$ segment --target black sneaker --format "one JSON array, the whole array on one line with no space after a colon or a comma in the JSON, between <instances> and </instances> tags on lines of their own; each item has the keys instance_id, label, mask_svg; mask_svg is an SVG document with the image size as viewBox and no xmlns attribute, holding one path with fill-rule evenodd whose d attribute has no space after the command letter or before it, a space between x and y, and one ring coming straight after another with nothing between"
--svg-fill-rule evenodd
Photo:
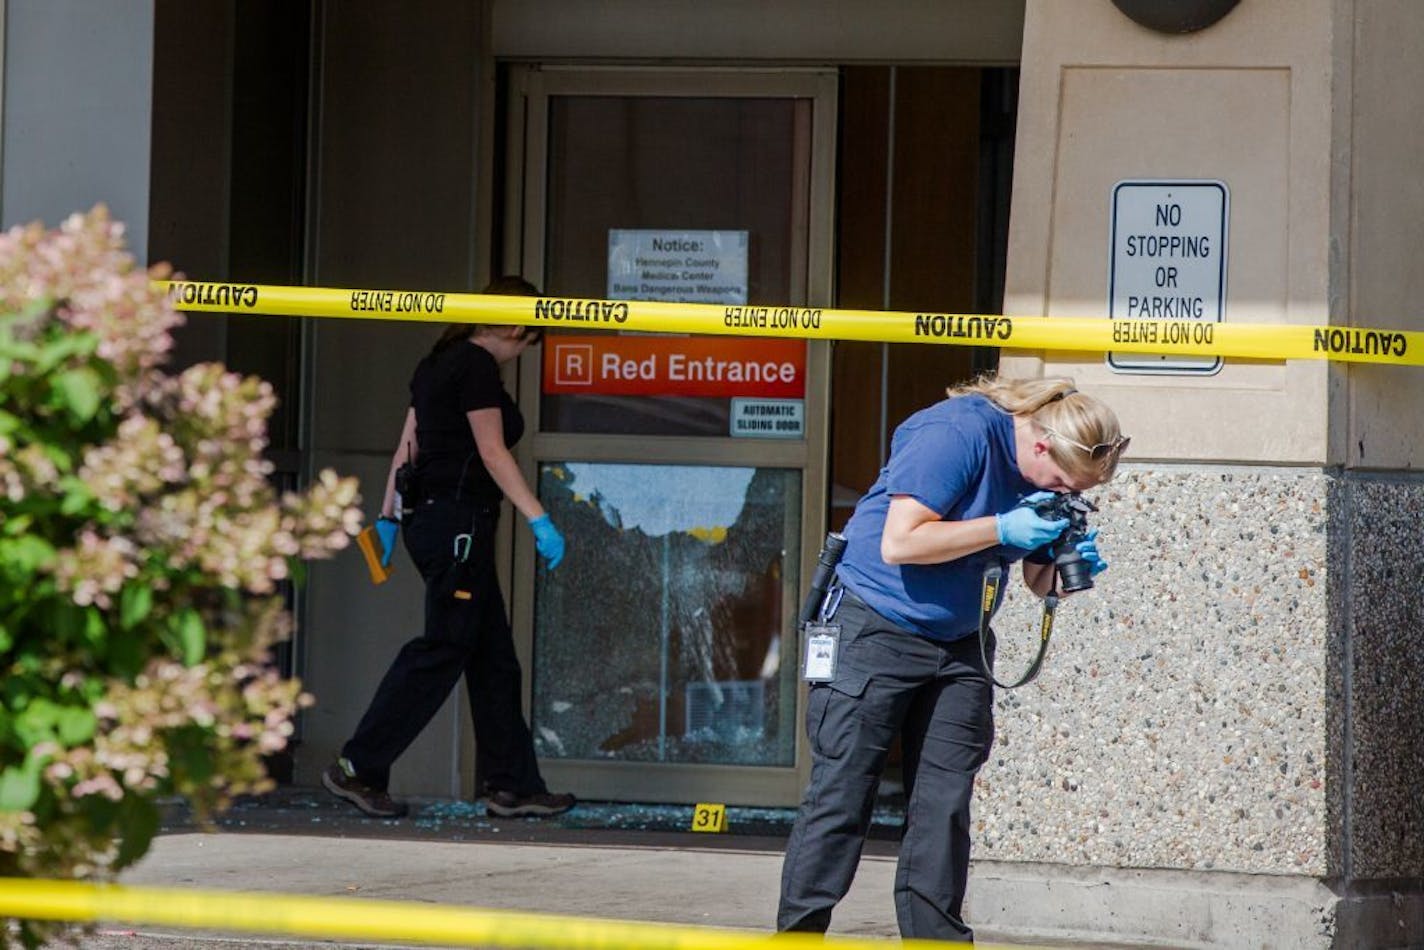
<instances>
[{"instance_id":1,"label":"black sneaker","mask_svg":"<svg viewBox=\"0 0 1424 950\"><path fill-rule=\"evenodd\" d=\"M382 818L398 818L408 814L408 806L391 798L386 790L373 788L356 777L354 768L348 759L341 757L322 774L322 784L331 793L351 803L368 816Z\"/></svg>"},{"instance_id":2,"label":"black sneaker","mask_svg":"<svg viewBox=\"0 0 1424 950\"><path fill-rule=\"evenodd\" d=\"M490 813L503 817L548 817L564 813L574 807L576 800L572 794L543 792L522 795L502 790L490 792L486 800L486 807Z\"/></svg>"}]
</instances>

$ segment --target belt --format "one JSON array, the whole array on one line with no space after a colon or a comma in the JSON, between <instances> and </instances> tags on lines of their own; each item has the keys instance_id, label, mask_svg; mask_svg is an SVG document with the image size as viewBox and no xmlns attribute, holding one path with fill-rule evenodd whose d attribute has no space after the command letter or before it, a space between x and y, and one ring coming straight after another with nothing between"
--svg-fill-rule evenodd
<instances>
[{"instance_id":1,"label":"belt","mask_svg":"<svg viewBox=\"0 0 1424 950\"><path fill-rule=\"evenodd\" d=\"M842 586L843 600L862 607L876 615L886 625L897 632L941 644L956 643L974 635L978 632L978 627L972 627L953 637L932 636L921 631L910 629L895 622L886 617L848 587Z\"/></svg>"},{"instance_id":2,"label":"belt","mask_svg":"<svg viewBox=\"0 0 1424 950\"><path fill-rule=\"evenodd\" d=\"M421 507L438 504L449 504L454 505L465 511L471 511L476 514L490 518L494 518L498 516L500 509L500 502L477 501L473 499L460 499L453 496L443 495L435 495L422 498L419 503Z\"/></svg>"}]
</instances>

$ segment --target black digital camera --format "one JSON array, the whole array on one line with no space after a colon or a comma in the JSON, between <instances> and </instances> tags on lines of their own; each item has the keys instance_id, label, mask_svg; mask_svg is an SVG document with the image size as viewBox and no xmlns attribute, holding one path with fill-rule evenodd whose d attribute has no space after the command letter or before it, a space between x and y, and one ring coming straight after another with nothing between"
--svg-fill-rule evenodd
<instances>
[{"instance_id":1,"label":"black digital camera","mask_svg":"<svg viewBox=\"0 0 1424 950\"><path fill-rule=\"evenodd\" d=\"M1098 510L1093 503L1077 493L1061 493L1034 504L1033 508L1038 515L1047 520L1067 519L1068 524L1060 536L1040 550L1044 556L1034 559L1044 562L1051 561L1055 566L1063 591L1069 593L1093 588L1092 566L1075 547L1078 543L1088 538L1087 514Z\"/></svg>"}]
</instances>

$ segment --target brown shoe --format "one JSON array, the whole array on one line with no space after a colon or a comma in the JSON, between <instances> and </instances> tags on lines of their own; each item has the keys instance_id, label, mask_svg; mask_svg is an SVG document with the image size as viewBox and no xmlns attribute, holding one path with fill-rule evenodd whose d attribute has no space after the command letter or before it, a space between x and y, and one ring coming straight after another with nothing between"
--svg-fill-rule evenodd
<instances>
[{"instance_id":1,"label":"brown shoe","mask_svg":"<svg viewBox=\"0 0 1424 950\"><path fill-rule=\"evenodd\" d=\"M322 784L331 793L351 803L368 816L382 818L398 818L408 814L408 806L391 798L386 790L373 788L357 778L354 768L348 759L341 757L322 774Z\"/></svg>"},{"instance_id":2,"label":"brown shoe","mask_svg":"<svg viewBox=\"0 0 1424 950\"><path fill-rule=\"evenodd\" d=\"M521 795L503 790L490 792L486 800L486 807L490 813L503 817L548 817L564 813L574 807L576 800L572 794L543 792Z\"/></svg>"}]
</instances>

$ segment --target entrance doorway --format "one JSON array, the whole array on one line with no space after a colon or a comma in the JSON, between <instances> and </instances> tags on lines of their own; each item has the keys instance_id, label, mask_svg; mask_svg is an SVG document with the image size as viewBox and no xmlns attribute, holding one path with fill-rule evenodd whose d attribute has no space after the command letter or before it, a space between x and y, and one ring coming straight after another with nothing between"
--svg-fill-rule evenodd
<instances>
[{"instance_id":1,"label":"entrance doorway","mask_svg":"<svg viewBox=\"0 0 1424 950\"><path fill-rule=\"evenodd\" d=\"M513 602L533 607L514 618L528 657L531 723L547 780L589 798L687 802L715 792L717 801L786 805L799 795L800 704L795 619L808 553L802 541L824 531L828 343L622 334L586 325L549 334L542 350L520 366L519 399L535 431L520 444L543 503L567 533L570 550L558 572L536 572L528 537L516 536ZM508 126L511 131L505 256L549 296L673 300L744 305L827 305L831 302L835 72L813 70L660 70L523 67L511 69Z\"/></svg>"}]
</instances>

